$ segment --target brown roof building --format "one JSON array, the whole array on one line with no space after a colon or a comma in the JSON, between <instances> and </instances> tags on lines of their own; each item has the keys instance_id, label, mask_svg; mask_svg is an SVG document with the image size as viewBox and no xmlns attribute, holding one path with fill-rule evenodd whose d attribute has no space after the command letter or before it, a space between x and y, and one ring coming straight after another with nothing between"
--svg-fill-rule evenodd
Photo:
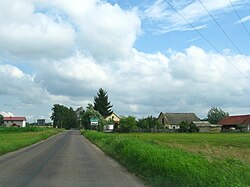
<instances>
[{"instance_id":1,"label":"brown roof building","mask_svg":"<svg viewBox=\"0 0 250 187\"><path fill-rule=\"evenodd\" d=\"M222 125L223 128L228 128L228 129L233 127L234 128L238 127L237 126L237 125L241 125L246 126L247 131L250 131L250 115L240 115L236 116L228 116L219 121L219 124Z\"/></svg>"},{"instance_id":2,"label":"brown roof building","mask_svg":"<svg viewBox=\"0 0 250 187\"><path fill-rule=\"evenodd\" d=\"M199 121L200 119L195 115L197 114L191 113L163 113L161 112L158 117L158 119L157 119L159 123L163 124L166 128L171 129L178 129L180 128L179 124L182 122L192 123L190 122L195 121Z\"/></svg>"}]
</instances>

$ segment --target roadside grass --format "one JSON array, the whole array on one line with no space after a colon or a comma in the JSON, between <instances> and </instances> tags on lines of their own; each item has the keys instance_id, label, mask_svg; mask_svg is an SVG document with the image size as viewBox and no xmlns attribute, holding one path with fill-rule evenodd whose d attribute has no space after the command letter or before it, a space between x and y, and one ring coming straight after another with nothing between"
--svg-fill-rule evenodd
<instances>
[{"instance_id":1,"label":"roadside grass","mask_svg":"<svg viewBox=\"0 0 250 187\"><path fill-rule=\"evenodd\" d=\"M55 134L63 131L63 129L45 128L39 128L35 127L29 128L30 127L26 128L4 128L4 131L1 127L0 130L0 155L7 154L5 153L11 152L30 145L45 139Z\"/></svg>"},{"instance_id":2,"label":"roadside grass","mask_svg":"<svg viewBox=\"0 0 250 187\"><path fill-rule=\"evenodd\" d=\"M102 149L106 153L117 160L131 171L140 176L152 186L230 186L250 186L250 165L242 163L241 161L233 158L220 158L212 157L209 159L202 154L189 152L183 149L168 146L154 142L158 136L164 136L164 134L145 134L141 133L139 134L135 133L127 134L107 134L90 131L86 131L81 133ZM173 135L173 139L178 138L174 136L180 136L180 138L184 135L183 142L190 135L191 140L193 134L177 134L179 135ZM165 139L171 140L171 136ZM216 137L214 137L214 144L216 141ZM229 139L224 141L230 143ZM166 137L168 134L164 133Z\"/></svg>"},{"instance_id":3,"label":"roadside grass","mask_svg":"<svg viewBox=\"0 0 250 187\"><path fill-rule=\"evenodd\" d=\"M9 133L16 132L31 132L44 131L48 129L49 128L35 127L27 127L23 128L11 127L5 128L7 127L0 127L0 133L7 132L11 132Z\"/></svg>"}]
</instances>

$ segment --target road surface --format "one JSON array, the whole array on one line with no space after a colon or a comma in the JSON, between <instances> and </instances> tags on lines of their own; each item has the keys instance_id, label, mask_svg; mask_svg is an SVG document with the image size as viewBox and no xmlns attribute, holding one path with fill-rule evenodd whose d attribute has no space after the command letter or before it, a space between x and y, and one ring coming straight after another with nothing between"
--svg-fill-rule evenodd
<instances>
[{"instance_id":1,"label":"road surface","mask_svg":"<svg viewBox=\"0 0 250 187\"><path fill-rule=\"evenodd\" d=\"M116 186L119 187L129 187L144 186L141 180L130 173L116 162L107 156L101 151L86 140L78 131L70 130L54 136L45 141L39 143L12 153L9 153L0 157L0 186L6 187L11 186L11 187L18 186L23 187L30 186L47 187L45 186L58 187L62 187L66 186L71 187L79 186L88 187L88 186L93 187L97 186L108 187Z\"/></svg>"}]
</instances>

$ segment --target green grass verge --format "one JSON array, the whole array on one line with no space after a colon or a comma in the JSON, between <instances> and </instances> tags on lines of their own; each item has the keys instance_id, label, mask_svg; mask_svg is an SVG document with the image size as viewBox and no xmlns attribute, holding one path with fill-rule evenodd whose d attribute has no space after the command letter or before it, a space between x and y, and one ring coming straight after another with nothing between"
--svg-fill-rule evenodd
<instances>
[{"instance_id":1,"label":"green grass verge","mask_svg":"<svg viewBox=\"0 0 250 187\"><path fill-rule=\"evenodd\" d=\"M116 134L107 134L90 131L82 132L84 136L101 148L106 153L117 160L131 171L140 176L152 186L228 186L250 186L250 166L232 158L212 159L208 159L203 155L191 153L181 149L159 145L149 141L138 138Z\"/></svg>"},{"instance_id":2,"label":"green grass verge","mask_svg":"<svg viewBox=\"0 0 250 187\"><path fill-rule=\"evenodd\" d=\"M8 128L0 129L0 155L13 151L17 150L21 148L25 147L45 139L59 132L63 131L62 129L46 128L36 128L32 127L34 128Z\"/></svg>"}]
</instances>

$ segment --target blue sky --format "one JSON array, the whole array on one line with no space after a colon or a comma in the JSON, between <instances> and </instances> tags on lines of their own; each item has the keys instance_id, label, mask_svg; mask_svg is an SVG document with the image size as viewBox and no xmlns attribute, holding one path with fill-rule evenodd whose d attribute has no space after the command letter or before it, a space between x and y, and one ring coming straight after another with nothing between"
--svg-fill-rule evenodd
<instances>
[{"instance_id":1,"label":"blue sky","mask_svg":"<svg viewBox=\"0 0 250 187\"><path fill-rule=\"evenodd\" d=\"M250 2L246 0L190 0L186 1L180 0L165 1L133 0L122 1L112 0L74 0L70 2L66 0L29 0L25 1L17 0L10 1L2 0L0 10L0 85L0 112L5 116L26 116L31 123L38 118L44 118L48 121L51 114L51 107L57 103L76 108L81 106L85 108L87 104L93 102L93 98L100 87L104 88L108 93L115 112L120 115L132 115L138 118L152 115L157 117L160 112L194 112L201 118L206 117L208 110L213 106L219 107L233 115L240 114L249 114L250 88L249 82L250 72L250 37L241 23L231 4L232 3L249 33L250 31ZM234 43L233 45L205 9L206 8ZM184 18L197 29L196 31L186 22Z\"/></svg>"}]
</instances>

